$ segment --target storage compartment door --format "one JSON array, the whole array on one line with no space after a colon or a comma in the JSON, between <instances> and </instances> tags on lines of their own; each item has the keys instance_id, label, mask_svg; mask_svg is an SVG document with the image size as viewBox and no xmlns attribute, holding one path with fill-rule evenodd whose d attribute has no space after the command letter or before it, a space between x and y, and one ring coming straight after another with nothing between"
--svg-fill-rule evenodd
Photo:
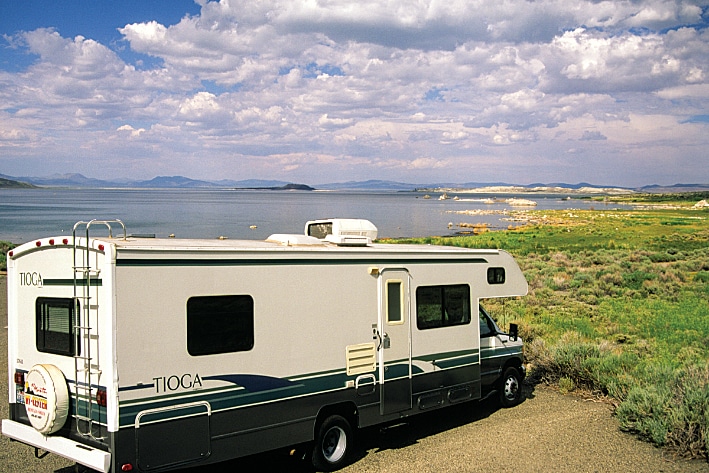
<instances>
[{"instance_id":1,"label":"storage compartment door","mask_svg":"<svg viewBox=\"0 0 709 473\"><path fill-rule=\"evenodd\" d=\"M136 418L136 443L137 461L141 470L148 471L173 466L186 465L206 459L210 454L210 423L211 409L209 404L205 402L198 402L142 411Z\"/></svg>"}]
</instances>

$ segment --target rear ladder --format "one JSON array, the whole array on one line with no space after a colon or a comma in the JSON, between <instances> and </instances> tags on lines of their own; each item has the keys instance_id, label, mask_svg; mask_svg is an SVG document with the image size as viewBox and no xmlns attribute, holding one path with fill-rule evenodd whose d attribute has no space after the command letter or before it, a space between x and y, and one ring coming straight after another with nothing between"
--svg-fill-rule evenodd
<instances>
[{"instance_id":1,"label":"rear ladder","mask_svg":"<svg viewBox=\"0 0 709 473\"><path fill-rule=\"evenodd\" d=\"M109 238L113 238L111 224L119 224L123 230L123 239L126 239L126 227L120 220L92 220L88 222L80 221L75 224L73 230L73 293L75 320L74 331L78 341L75 348L74 361L74 390L76 429L80 435L97 440L104 439L99 430L94 428L94 421L99 420L99 411L93 390L97 390L101 375L99 359L99 306L100 270L97 263L98 254L90 244L90 229L94 224L108 227ZM77 236L77 231L82 225L85 229L85 238L84 245L80 246Z\"/></svg>"}]
</instances>

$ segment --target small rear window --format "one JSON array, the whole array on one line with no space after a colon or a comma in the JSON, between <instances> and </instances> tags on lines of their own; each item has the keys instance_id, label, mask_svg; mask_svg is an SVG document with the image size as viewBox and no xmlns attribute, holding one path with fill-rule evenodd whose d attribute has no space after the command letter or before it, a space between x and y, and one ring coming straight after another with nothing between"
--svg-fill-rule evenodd
<instances>
[{"instance_id":1,"label":"small rear window","mask_svg":"<svg viewBox=\"0 0 709 473\"><path fill-rule=\"evenodd\" d=\"M37 351L69 356L79 355L78 337L75 332L76 318L76 313L79 309L79 304L74 302L73 298L37 298L36 303L36 341Z\"/></svg>"}]
</instances>

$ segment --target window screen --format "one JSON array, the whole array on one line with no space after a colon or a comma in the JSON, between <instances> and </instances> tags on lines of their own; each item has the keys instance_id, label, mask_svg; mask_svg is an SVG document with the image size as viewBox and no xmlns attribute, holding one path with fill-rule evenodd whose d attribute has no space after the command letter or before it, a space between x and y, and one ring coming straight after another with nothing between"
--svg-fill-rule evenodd
<instances>
[{"instance_id":1,"label":"window screen","mask_svg":"<svg viewBox=\"0 0 709 473\"><path fill-rule=\"evenodd\" d=\"M74 329L76 322L76 313L79 309L79 304L74 305L74 300L70 298L37 298L36 303L36 342L37 350L41 352L70 356L78 355L80 350L75 351L79 345L77 336Z\"/></svg>"},{"instance_id":2,"label":"window screen","mask_svg":"<svg viewBox=\"0 0 709 473\"><path fill-rule=\"evenodd\" d=\"M187 348L189 354L195 356L246 351L251 350L254 345L254 308L253 297L246 295L225 295L223 296L202 296L190 298L187 302Z\"/></svg>"},{"instance_id":3,"label":"window screen","mask_svg":"<svg viewBox=\"0 0 709 473\"><path fill-rule=\"evenodd\" d=\"M421 330L458 325L469 324L471 319L470 302L470 287L466 284L458 285L424 286L417 288L416 293L417 327Z\"/></svg>"}]
</instances>

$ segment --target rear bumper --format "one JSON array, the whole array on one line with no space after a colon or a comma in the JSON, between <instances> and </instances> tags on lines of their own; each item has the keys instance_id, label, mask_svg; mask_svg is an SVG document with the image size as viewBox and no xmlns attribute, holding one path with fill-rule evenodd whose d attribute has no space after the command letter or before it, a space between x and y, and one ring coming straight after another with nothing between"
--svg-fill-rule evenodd
<instances>
[{"instance_id":1,"label":"rear bumper","mask_svg":"<svg viewBox=\"0 0 709 473\"><path fill-rule=\"evenodd\" d=\"M61 456L98 471L105 473L109 472L111 464L111 454L107 452L85 445L63 437L51 436L46 436L40 433L31 427L8 419L2 419L2 434L10 438L18 441Z\"/></svg>"}]
</instances>

